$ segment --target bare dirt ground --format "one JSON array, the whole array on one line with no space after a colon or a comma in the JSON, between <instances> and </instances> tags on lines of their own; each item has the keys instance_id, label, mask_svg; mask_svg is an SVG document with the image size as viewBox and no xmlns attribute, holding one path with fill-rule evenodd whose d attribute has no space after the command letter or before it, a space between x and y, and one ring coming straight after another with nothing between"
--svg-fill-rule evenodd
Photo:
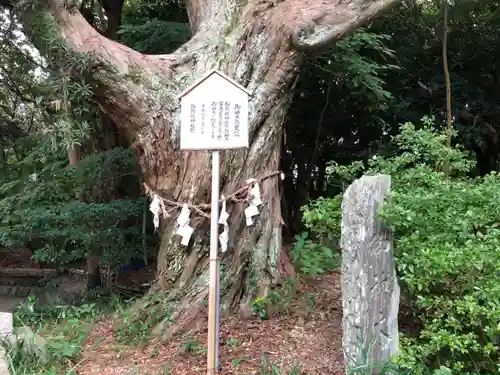
<instances>
[{"instance_id":1,"label":"bare dirt ground","mask_svg":"<svg viewBox=\"0 0 500 375\"><path fill-rule=\"evenodd\" d=\"M273 313L267 321L256 318L244 321L231 318L221 320L220 374L229 375L244 375L261 374L260 366L262 355L284 369L283 374L287 374L294 366L299 366L301 374L314 375L332 375L343 374L343 357L341 347L341 315L342 311L339 275L335 272L301 284L298 297L289 314ZM206 371L206 350L207 324L206 319L199 322L197 329L174 339L165 344L150 342L146 348L133 348L118 344L115 338L112 321L103 322L96 325L86 341L81 361L77 367L78 375L126 375L130 374L153 375L182 375L202 373Z\"/></svg>"},{"instance_id":2,"label":"bare dirt ground","mask_svg":"<svg viewBox=\"0 0 500 375\"><path fill-rule=\"evenodd\" d=\"M13 312L20 303L25 300L25 298L17 297L10 297L0 296L0 311L3 312Z\"/></svg>"}]
</instances>

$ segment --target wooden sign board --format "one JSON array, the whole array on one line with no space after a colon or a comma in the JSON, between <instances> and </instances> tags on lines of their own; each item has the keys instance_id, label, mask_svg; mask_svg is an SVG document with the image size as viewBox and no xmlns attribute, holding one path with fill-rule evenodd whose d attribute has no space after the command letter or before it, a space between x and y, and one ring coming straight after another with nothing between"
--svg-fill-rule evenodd
<instances>
[{"instance_id":1,"label":"wooden sign board","mask_svg":"<svg viewBox=\"0 0 500 375\"><path fill-rule=\"evenodd\" d=\"M181 103L181 110L180 117L181 121L180 146L181 150L216 150L248 148L248 105L250 92L233 80L217 70L213 70L178 96Z\"/></svg>"}]
</instances>

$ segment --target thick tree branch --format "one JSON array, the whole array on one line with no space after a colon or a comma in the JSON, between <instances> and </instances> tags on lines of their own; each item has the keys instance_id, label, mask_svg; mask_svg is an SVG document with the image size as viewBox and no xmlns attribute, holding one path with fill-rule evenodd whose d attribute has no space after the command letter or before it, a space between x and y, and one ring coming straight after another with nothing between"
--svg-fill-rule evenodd
<instances>
[{"instance_id":1,"label":"thick tree branch","mask_svg":"<svg viewBox=\"0 0 500 375\"><path fill-rule=\"evenodd\" d=\"M399 0L295 0L283 2L277 9L282 16L274 17L274 22L280 22L284 25L289 25L294 46L299 50L306 52L321 49L344 37L359 27L372 20L392 6L399 2ZM288 21L282 17L288 17Z\"/></svg>"},{"instance_id":2,"label":"thick tree branch","mask_svg":"<svg viewBox=\"0 0 500 375\"><path fill-rule=\"evenodd\" d=\"M85 19L76 9L68 9L62 0L47 0L47 5L54 17L61 27L62 36L71 46L77 52L83 53L89 52L106 58L107 64L111 64L119 73L127 73L132 69L148 69L157 70L156 62L149 57L111 40L99 34Z\"/></svg>"},{"instance_id":3,"label":"thick tree branch","mask_svg":"<svg viewBox=\"0 0 500 375\"><path fill-rule=\"evenodd\" d=\"M349 33L361 25L370 21L399 0L281 0L249 0L245 3L237 0L185 0L193 34L209 33L215 37L223 35L231 29L237 26L265 27L269 33L279 31L281 35L279 39L290 38L295 48L300 51L320 50ZM184 62L191 57L186 55L191 43L197 45L196 36L176 53L168 55L144 55L99 34L76 9L67 9L64 0L46 0L46 4L61 27L62 36L76 52L89 52L101 57L106 64L112 66L120 73L127 73L133 69L145 69L155 71L164 71ZM0 0L1 5L7 5L11 0Z\"/></svg>"},{"instance_id":4,"label":"thick tree branch","mask_svg":"<svg viewBox=\"0 0 500 375\"><path fill-rule=\"evenodd\" d=\"M171 151L176 149L179 123L177 119L178 103L175 94L214 67L225 71L252 92L250 108L253 112L250 128L250 139L260 134L267 124L263 120L273 113L276 102L293 86L301 65L307 55L296 50L318 49L339 38L384 10L397 0L242 0L186 0L191 25L196 31L191 39L171 55L145 55L103 36L90 25L74 6L69 9L65 4L68 0L42 0L60 27L60 35L72 50L78 53L91 53L97 67L116 72L116 76L103 79L95 91L96 100L103 110L126 131L131 142L137 146L154 140L159 143L168 143ZM124 74L141 71L143 78L140 83L130 79L122 79ZM312 31L306 35L296 31L308 28ZM317 33L318 28L325 28L321 35ZM14 0L0 0L1 5ZM278 131L276 125L268 131ZM160 166L170 165L168 160ZM31 20L27 12L27 24ZM150 115L146 122L145 113Z\"/></svg>"},{"instance_id":5,"label":"thick tree branch","mask_svg":"<svg viewBox=\"0 0 500 375\"><path fill-rule=\"evenodd\" d=\"M295 48L300 51L307 52L324 48L366 23L374 19L381 13L401 0L249 0L245 2L234 0L185 0L193 33L216 26L224 28L229 24L249 24L267 27L271 30L280 32L280 36L286 38L290 37Z\"/></svg>"},{"instance_id":6,"label":"thick tree branch","mask_svg":"<svg viewBox=\"0 0 500 375\"><path fill-rule=\"evenodd\" d=\"M179 56L174 54L166 55L145 55L110 39L102 35L88 23L84 17L76 8L68 5L66 0L45 0L45 5L59 25L61 32L61 36L68 44L71 49L78 53L92 53L101 64L114 68L119 74L125 74L135 69L145 69L160 72L179 62ZM31 26L35 16L31 8L20 12L21 20L25 27L25 31L28 35L32 34ZM0 6L9 9L15 9L15 5L13 0L0 0ZM116 29L118 26L117 20L113 20L117 24L111 26ZM118 14L120 9L112 9L108 8ZM120 0L114 0L120 4L113 4L114 6L121 5Z\"/></svg>"},{"instance_id":7,"label":"thick tree branch","mask_svg":"<svg viewBox=\"0 0 500 375\"><path fill-rule=\"evenodd\" d=\"M203 23L212 21L221 10L228 9L232 9L227 6L236 7L236 4L231 0L186 0L186 7L188 15L191 30L193 35L198 32L201 27Z\"/></svg>"}]
</instances>

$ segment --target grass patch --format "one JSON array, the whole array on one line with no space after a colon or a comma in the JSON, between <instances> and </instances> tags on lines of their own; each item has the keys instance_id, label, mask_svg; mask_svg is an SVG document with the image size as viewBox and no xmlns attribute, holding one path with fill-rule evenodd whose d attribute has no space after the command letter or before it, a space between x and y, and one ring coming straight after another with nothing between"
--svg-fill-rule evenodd
<instances>
[{"instance_id":1,"label":"grass patch","mask_svg":"<svg viewBox=\"0 0 500 375\"><path fill-rule=\"evenodd\" d=\"M30 296L14 313L14 330L17 340L4 343L6 350L6 356L10 371L12 375L46 375L75 374L83 344L94 324L107 316L112 312L122 308L123 301L115 297L95 299L82 299L73 306L61 305L40 305L35 297Z\"/></svg>"}]
</instances>

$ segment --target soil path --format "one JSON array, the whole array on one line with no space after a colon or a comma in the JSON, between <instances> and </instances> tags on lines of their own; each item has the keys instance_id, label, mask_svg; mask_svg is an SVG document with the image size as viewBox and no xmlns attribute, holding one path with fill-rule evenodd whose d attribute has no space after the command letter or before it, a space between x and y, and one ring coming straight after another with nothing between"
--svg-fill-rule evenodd
<instances>
[{"instance_id":1,"label":"soil path","mask_svg":"<svg viewBox=\"0 0 500 375\"><path fill-rule=\"evenodd\" d=\"M224 319L221 323L221 344L220 351L221 375L249 375L267 373L259 370L263 356L284 369L283 374L332 375L343 374L342 334L341 329L342 309L339 274L333 273L309 281L300 287L299 297L290 308L290 315L274 314L267 320L253 319L241 322L235 318ZM104 322L97 325L87 340L83 352L82 362L78 369L79 375L104 375L149 374L190 375L204 372L206 367L206 319L199 322L197 329L165 344L151 343L144 349L126 347L117 343L114 337L113 322ZM296 366L300 367L300 372L289 372Z\"/></svg>"},{"instance_id":2,"label":"soil path","mask_svg":"<svg viewBox=\"0 0 500 375\"><path fill-rule=\"evenodd\" d=\"M0 312L13 312L18 305L23 301L25 300L25 298L15 297L4 297L0 296Z\"/></svg>"}]
</instances>

